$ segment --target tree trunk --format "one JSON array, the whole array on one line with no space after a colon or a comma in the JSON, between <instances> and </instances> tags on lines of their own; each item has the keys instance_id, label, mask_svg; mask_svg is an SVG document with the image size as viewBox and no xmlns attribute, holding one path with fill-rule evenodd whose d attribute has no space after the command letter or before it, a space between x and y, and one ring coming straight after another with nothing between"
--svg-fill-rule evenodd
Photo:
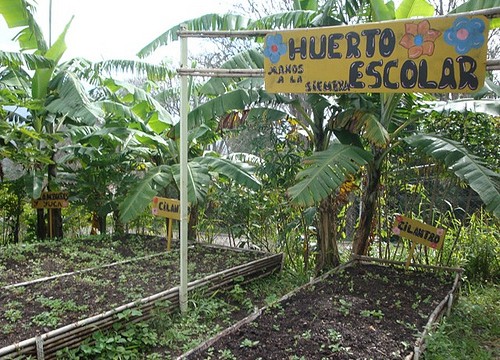
<instances>
[{"instance_id":1,"label":"tree trunk","mask_svg":"<svg viewBox=\"0 0 500 360\"><path fill-rule=\"evenodd\" d=\"M367 181L361 199L361 212L359 224L354 238L353 247L353 253L357 255L367 255L370 244L369 241L372 230L373 220L375 215L378 196L378 192L381 176L381 169L374 166L377 162L377 157L374 162L368 166L366 178Z\"/></svg>"},{"instance_id":2,"label":"tree trunk","mask_svg":"<svg viewBox=\"0 0 500 360\"><path fill-rule=\"evenodd\" d=\"M114 228L114 232L117 234L124 234L125 230L125 227L123 223L121 222L120 217L119 210L117 209L113 211Z\"/></svg>"},{"instance_id":3,"label":"tree trunk","mask_svg":"<svg viewBox=\"0 0 500 360\"><path fill-rule=\"evenodd\" d=\"M340 258L337 244L336 223L337 210L335 204L335 195L333 194L324 199L319 206L317 230L318 246L318 251L316 265L316 272L320 273L337 266L340 264Z\"/></svg>"},{"instance_id":4,"label":"tree trunk","mask_svg":"<svg viewBox=\"0 0 500 360\"><path fill-rule=\"evenodd\" d=\"M36 234L37 238L41 240L45 240L46 236L46 229L45 214L45 210L43 209L37 209L37 217L36 230Z\"/></svg>"},{"instance_id":5,"label":"tree trunk","mask_svg":"<svg viewBox=\"0 0 500 360\"><path fill-rule=\"evenodd\" d=\"M193 240L194 242L197 238L197 234L196 229L198 222L198 206L193 204L190 208L189 218L188 225L188 240Z\"/></svg>"}]
</instances>

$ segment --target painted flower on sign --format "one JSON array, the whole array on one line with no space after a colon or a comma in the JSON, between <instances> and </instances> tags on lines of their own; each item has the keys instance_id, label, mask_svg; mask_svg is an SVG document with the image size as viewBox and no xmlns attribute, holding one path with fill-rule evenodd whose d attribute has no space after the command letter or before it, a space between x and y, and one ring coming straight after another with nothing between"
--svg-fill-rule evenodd
<instances>
[{"instance_id":1,"label":"painted flower on sign","mask_svg":"<svg viewBox=\"0 0 500 360\"><path fill-rule=\"evenodd\" d=\"M264 54L273 64L277 63L282 55L286 53L288 47L283 43L282 34L277 34L275 35L268 35L266 38L265 45Z\"/></svg>"},{"instance_id":2,"label":"painted flower on sign","mask_svg":"<svg viewBox=\"0 0 500 360\"><path fill-rule=\"evenodd\" d=\"M444 232L444 229L438 228L436 232L438 236L441 236L439 237L443 236Z\"/></svg>"},{"instance_id":3,"label":"painted flower on sign","mask_svg":"<svg viewBox=\"0 0 500 360\"><path fill-rule=\"evenodd\" d=\"M400 229L398 227L394 227L392 230L395 235L400 235Z\"/></svg>"},{"instance_id":4,"label":"painted flower on sign","mask_svg":"<svg viewBox=\"0 0 500 360\"><path fill-rule=\"evenodd\" d=\"M469 19L464 17L460 17L454 21L453 26L444 32L444 39L447 44L454 46L457 53L462 55L468 53L473 48L480 48L484 42L484 37L483 32L485 29L485 25L483 20L477 18Z\"/></svg>"},{"instance_id":5,"label":"painted flower on sign","mask_svg":"<svg viewBox=\"0 0 500 360\"><path fill-rule=\"evenodd\" d=\"M428 20L424 20L417 23L409 23L405 24L405 33L399 44L408 50L408 57L411 59L416 59L423 55L433 55L435 47L434 41L441 35L440 31L430 28L430 24Z\"/></svg>"}]
</instances>

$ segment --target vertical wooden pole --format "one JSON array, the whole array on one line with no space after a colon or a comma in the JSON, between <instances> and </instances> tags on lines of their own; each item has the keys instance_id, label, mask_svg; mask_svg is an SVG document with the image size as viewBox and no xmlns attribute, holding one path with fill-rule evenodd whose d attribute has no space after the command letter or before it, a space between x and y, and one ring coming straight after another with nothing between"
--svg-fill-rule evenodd
<instances>
[{"instance_id":1,"label":"vertical wooden pole","mask_svg":"<svg viewBox=\"0 0 500 360\"><path fill-rule=\"evenodd\" d=\"M188 296L187 291L188 278L187 269L188 253L187 249L188 221L188 214L187 210L188 198L187 170L188 144L188 112L189 108L188 85L188 80L187 75L181 75L181 84L180 88L181 92L180 101L181 105L180 114L180 137L179 141L180 157L180 249L180 278L179 297L180 311L183 313L187 311ZM186 69L188 65L187 61L188 59L187 38L180 35L180 50L181 68ZM187 26L184 24L180 25L181 32L187 30Z\"/></svg>"}]
</instances>

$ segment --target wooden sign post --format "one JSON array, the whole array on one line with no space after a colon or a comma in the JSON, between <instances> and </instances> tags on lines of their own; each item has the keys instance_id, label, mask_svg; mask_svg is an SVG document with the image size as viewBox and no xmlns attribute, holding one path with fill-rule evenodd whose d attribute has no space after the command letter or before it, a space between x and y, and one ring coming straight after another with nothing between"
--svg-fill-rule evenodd
<instances>
[{"instance_id":1,"label":"wooden sign post","mask_svg":"<svg viewBox=\"0 0 500 360\"><path fill-rule=\"evenodd\" d=\"M406 264L406 269L408 268L411 262L415 248L417 243L439 250L442 248L447 229L433 227L420 221L416 220L400 215L396 215L392 230L394 234L411 240L412 243Z\"/></svg>"},{"instance_id":2,"label":"wooden sign post","mask_svg":"<svg viewBox=\"0 0 500 360\"><path fill-rule=\"evenodd\" d=\"M169 220L168 224L167 241L167 251L170 251L171 245L172 232L173 224L173 220L180 220L180 201L177 199L172 199L154 196L153 200L152 209L152 214L156 216L168 218Z\"/></svg>"},{"instance_id":3,"label":"wooden sign post","mask_svg":"<svg viewBox=\"0 0 500 360\"><path fill-rule=\"evenodd\" d=\"M42 192L40 199L32 199L32 207L36 209L48 209L49 221L49 237L52 238L54 232L53 209L67 208L69 204L68 199L69 195L68 192Z\"/></svg>"}]
</instances>

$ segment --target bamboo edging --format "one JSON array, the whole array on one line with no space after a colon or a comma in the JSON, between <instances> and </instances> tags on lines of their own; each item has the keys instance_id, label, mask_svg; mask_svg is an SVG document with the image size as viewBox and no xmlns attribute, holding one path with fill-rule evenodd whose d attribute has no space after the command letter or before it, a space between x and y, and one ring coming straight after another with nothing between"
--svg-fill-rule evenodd
<instances>
[{"instance_id":1,"label":"bamboo edging","mask_svg":"<svg viewBox=\"0 0 500 360\"><path fill-rule=\"evenodd\" d=\"M230 326L211 338L192 349L179 356L176 360L183 360L194 353L205 350L211 346L220 339L236 331L243 326L255 320L267 309L274 304L283 302L292 297L300 291L325 279L331 275L356 264L366 264L375 263L385 265L394 265L405 266L404 262L380 259L357 255L352 257L350 261L337 267L301 286L288 293L272 304L262 307L247 317ZM445 267L440 267L431 265L417 264L412 264L413 267L418 268L437 271L448 271L456 273L452 288L445 297L431 313L420 337L416 340L413 351L405 357L405 360L419 360L420 356L425 349L428 332L434 327L436 323L442 316L445 310L448 315L455 299L455 294L459 287L461 276L463 269L459 268Z\"/></svg>"},{"instance_id":2,"label":"bamboo edging","mask_svg":"<svg viewBox=\"0 0 500 360\"><path fill-rule=\"evenodd\" d=\"M94 316L76 322L20 342L4 347L0 349L0 359L10 359L30 355L35 356L39 359L49 359L54 358L57 351L64 348L69 348L78 346L94 332L107 329L116 323L136 322L150 318L154 309L159 307L158 303L168 301L165 311L173 311L179 307L179 286L178 286L156 294L118 307ZM208 293L212 293L233 283L235 279L243 276L246 282L272 273L281 269L283 261L283 254L275 254L207 276L189 283L188 287L189 291L201 289ZM118 318L118 314L131 309L139 310L143 314L124 319Z\"/></svg>"}]
</instances>

